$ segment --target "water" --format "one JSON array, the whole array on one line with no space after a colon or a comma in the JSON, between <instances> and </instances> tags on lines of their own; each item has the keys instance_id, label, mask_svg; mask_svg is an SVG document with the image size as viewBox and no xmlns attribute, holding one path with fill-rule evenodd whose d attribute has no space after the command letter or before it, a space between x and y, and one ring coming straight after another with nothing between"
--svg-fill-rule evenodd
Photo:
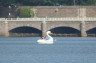
<instances>
[{"instance_id":1,"label":"water","mask_svg":"<svg viewBox=\"0 0 96 63\"><path fill-rule=\"evenodd\" d=\"M37 39L38 41L39 37L12 37L14 38L10 37L6 38L4 37L0 37L0 63L96 63L96 38L71 38L59 37L55 37L56 41L57 40L54 44L50 45L45 45L37 44L36 41Z\"/></svg>"}]
</instances>

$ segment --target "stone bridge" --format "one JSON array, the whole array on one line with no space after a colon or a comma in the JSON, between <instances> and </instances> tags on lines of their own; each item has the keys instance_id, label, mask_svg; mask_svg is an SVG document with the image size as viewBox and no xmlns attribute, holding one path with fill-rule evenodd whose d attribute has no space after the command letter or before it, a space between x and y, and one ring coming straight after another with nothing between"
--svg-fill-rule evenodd
<instances>
[{"instance_id":1,"label":"stone bridge","mask_svg":"<svg viewBox=\"0 0 96 63\"><path fill-rule=\"evenodd\" d=\"M96 28L96 18L91 18L93 17L87 18L88 17L78 18L79 17L75 18L77 17L73 18L68 17L66 18L0 18L0 35L7 36L9 36L11 31L12 31L12 32L15 32L17 30L13 31L12 30L17 29L15 28L26 27L30 27L35 29L41 33L42 31L42 35L45 36L46 31L55 29L61 27L65 27L74 29L79 31L82 37L86 37L87 35L87 31L91 30L92 29ZM74 31L73 31L74 33L76 32ZM56 32L55 30L54 33Z\"/></svg>"}]
</instances>

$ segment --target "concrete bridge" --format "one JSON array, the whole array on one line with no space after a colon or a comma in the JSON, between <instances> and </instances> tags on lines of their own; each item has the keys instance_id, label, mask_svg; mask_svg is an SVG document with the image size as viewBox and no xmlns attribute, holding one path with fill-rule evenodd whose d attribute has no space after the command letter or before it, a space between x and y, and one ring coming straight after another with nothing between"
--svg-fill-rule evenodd
<instances>
[{"instance_id":1,"label":"concrete bridge","mask_svg":"<svg viewBox=\"0 0 96 63\"><path fill-rule=\"evenodd\" d=\"M31 27L38 31L38 33L41 33L42 31L42 35L45 36L46 31L51 30L53 30L55 34L55 31L52 29L60 28L61 27L63 29L62 27L65 27L77 30L78 31L79 31L82 37L86 37L88 33L87 34L88 31L96 28L96 18L92 17L80 17L82 18L76 17L68 17L64 18L0 18L0 35L5 36L9 36L11 32L14 33L15 33L16 29L19 28L27 27ZM71 31L74 32L75 34L75 31ZM58 30L62 31L59 29L58 29ZM15 28L15 32L14 30Z\"/></svg>"}]
</instances>

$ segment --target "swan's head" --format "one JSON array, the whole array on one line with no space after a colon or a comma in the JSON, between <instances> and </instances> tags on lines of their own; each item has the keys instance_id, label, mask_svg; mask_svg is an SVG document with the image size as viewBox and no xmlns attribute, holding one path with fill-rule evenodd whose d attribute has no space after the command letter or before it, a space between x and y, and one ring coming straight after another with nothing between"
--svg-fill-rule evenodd
<instances>
[{"instance_id":1,"label":"swan's head","mask_svg":"<svg viewBox=\"0 0 96 63\"><path fill-rule=\"evenodd\" d=\"M47 31L48 34L52 32L51 31Z\"/></svg>"},{"instance_id":2,"label":"swan's head","mask_svg":"<svg viewBox=\"0 0 96 63\"><path fill-rule=\"evenodd\" d=\"M54 39L48 34L52 34L51 31L47 31L47 36L51 38L52 41Z\"/></svg>"},{"instance_id":3,"label":"swan's head","mask_svg":"<svg viewBox=\"0 0 96 63\"><path fill-rule=\"evenodd\" d=\"M47 34L52 34L51 31L47 31Z\"/></svg>"}]
</instances>

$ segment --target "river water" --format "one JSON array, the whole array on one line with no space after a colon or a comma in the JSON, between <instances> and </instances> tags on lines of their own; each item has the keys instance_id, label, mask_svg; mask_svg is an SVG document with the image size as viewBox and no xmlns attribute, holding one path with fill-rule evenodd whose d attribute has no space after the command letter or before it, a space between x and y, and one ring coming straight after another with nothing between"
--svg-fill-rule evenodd
<instances>
[{"instance_id":1,"label":"river water","mask_svg":"<svg viewBox=\"0 0 96 63\"><path fill-rule=\"evenodd\" d=\"M75 38L70 37L72 38L58 37L54 37L56 40L54 44L50 45L45 45L37 44L36 41L37 39L38 41L39 37L5 37L7 38L3 37L0 37L0 63L96 63L96 38L92 38L88 37L89 38L80 38L76 37L78 38L73 37Z\"/></svg>"}]
</instances>

